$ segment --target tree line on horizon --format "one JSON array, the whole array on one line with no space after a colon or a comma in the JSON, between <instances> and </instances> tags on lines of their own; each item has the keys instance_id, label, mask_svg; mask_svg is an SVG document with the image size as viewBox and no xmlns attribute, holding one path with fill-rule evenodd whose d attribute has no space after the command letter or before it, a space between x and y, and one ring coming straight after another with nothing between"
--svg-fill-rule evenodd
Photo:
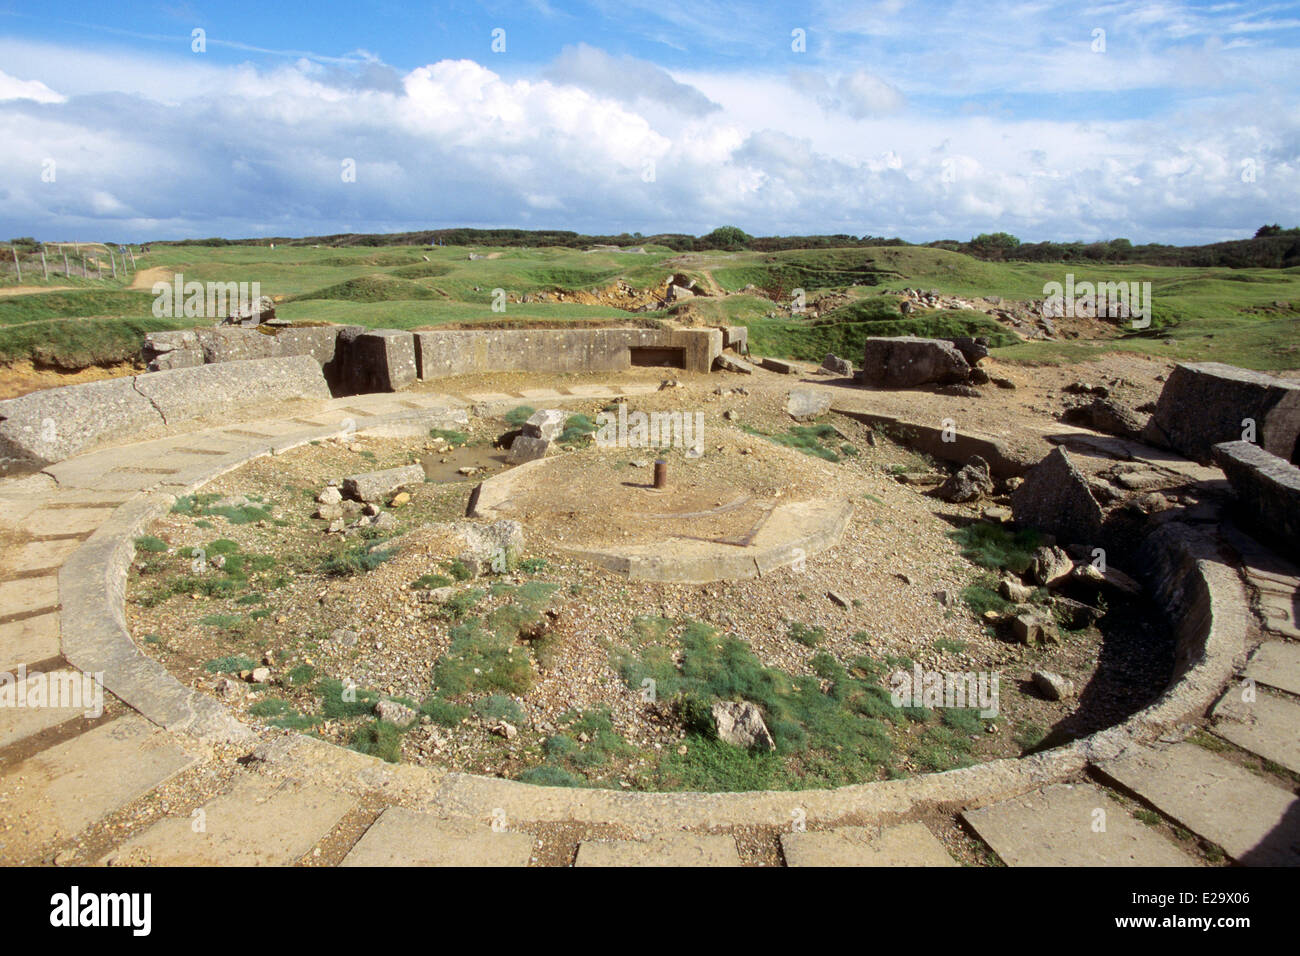
<instances>
[{"instance_id":1,"label":"tree line on horizon","mask_svg":"<svg viewBox=\"0 0 1300 956\"><path fill-rule=\"evenodd\" d=\"M916 244L896 237L845 234L753 237L736 226L724 226L698 237L683 233L594 235L562 230L491 229L457 228L383 234L350 233L300 238L286 237L247 239L218 238L160 241L155 245L288 245L372 246L423 245L586 248L602 244L624 248L653 245L683 253L712 250L770 252L877 246L898 246L945 249L988 261L1131 263L1166 266L1250 268L1286 268L1300 266L1300 227L1285 228L1277 224L1261 226L1252 238L1189 246L1150 243L1137 245L1125 238L1088 242L1079 241L1026 243L1005 232L980 234L967 241L945 239Z\"/></svg>"}]
</instances>

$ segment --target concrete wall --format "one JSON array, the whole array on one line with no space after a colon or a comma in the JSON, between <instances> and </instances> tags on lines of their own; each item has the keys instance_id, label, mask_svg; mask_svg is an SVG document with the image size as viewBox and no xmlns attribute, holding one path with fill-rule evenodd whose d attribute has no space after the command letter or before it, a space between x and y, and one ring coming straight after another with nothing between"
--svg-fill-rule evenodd
<instances>
[{"instance_id":1,"label":"concrete wall","mask_svg":"<svg viewBox=\"0 0 1300 956\"><path fill-rule=\"evenodd\" d=\"M1142 434L1142 441L1168 448L1203 464L1211 463L1213 445L1245 439L1243 422L1248 419L1255 422L1255 442L1272 455L1300 464L1300 384L1261 373L1220 363L1181 363L1176 367L1163 388L1155 410Z\"/></svg>"},{"instance_id":2,"label":"concrete wall","mask_svg":"<svg viewBox=\"0 0 1300 956\"><path fill-rule=\"evenodd\" d=\"M1236 441L1213 446L1214 460L1223 470L1237 496L1239 510L1247 522L1259 533L1295 558L1300 558L1300 469L1250 442Z\"/></svg>"},{"instance_id":3,"label":"concrete wall","mask_svg":"<svg viewBox=\"0 0 1300 956\"><path fill-rule=\"evenodd\" d=\"M576 328L572 329L477 329L420 331L415 333L417 361L420 379L426 380L463 374L517 371L550 372L589 371L619 371L632 366L632 348L682 349L685 371L709 372L723 345L723 332L719 329Z\"/></svg>"},{"instance_id":4,"label":"concrete wall","mask_svg":"<svg viewBox=\"0 0 1300 956\"><path fill-rule=\"evenodd\" d=\"M138 440L162 433L167 425L252 405L272 406L276 403L300 398L325 399L332 397L320 366L308 355L231 362L155 372L38 391L0 403L0 475L37 470L95 446L115 441Z\"/></svg>"}]
</instances>

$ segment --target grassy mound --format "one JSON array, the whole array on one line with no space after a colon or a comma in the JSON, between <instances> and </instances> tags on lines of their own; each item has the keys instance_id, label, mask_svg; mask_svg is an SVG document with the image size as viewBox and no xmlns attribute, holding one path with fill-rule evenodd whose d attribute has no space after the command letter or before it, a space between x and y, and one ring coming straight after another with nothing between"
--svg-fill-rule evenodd
<instances>
[{"instance_id":1,"label":"grassy mound","mask_svg":"<svg viewBox=\"0 0 1300 956\"><path fill-rule=\"evenodd\" d=\"M327 300L337 300L355 302L377 302L399 300L420 300L437 298L437 293L413 280L386 274L373 274L352 279L312 292L297 296L296 301Z\"/></svg>"}]
</instances>

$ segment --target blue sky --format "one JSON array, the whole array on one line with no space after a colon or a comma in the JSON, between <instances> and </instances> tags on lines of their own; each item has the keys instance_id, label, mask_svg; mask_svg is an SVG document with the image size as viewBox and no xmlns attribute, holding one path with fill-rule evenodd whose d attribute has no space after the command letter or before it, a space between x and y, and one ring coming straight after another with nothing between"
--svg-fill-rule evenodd
<instances>
[{"instance_id":1,"label":"blue sky","mask_svg":"<svg viewBox=\"0 0 1300 956\"><path fill-rule=\"evenodd\" d=\"M578 3L207 3L0 4L0 235L119 240L406 230L464 225L572 229L595 233L680 231L698 234L728 222L757 234L845 232L931 240L1005 229L1027 240L1109 238L1188 243L1248 236L1263 222L1300 223L1300 3L1171 2L881 2L783 5L630 0ZM195 29L205 31L202 51L192 49ZM504 31L504 50L492 49L496 30Z\"/></svg>"}]
</instances>

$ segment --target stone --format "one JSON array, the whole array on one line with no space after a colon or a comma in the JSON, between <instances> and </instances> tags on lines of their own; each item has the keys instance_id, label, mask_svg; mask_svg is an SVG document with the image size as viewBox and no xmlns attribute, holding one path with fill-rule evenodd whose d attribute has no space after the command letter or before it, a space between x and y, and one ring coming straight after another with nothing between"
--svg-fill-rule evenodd
<instances>
[{"instance_id":1,"label":"stone","mask_svg":"<svg viewBox=\"0 0 1300 956\"><path fill-rule=\"evenodd\" d=\"M355 798L344 792L294 780L280 781L243 773L229 790L204 804L201 829L194 826L196 818L185 812L166 816L116 850L112 856L113 865L194 866L290 866L309 854L356 804Z\"/></svg>"},{"instance_id":2,"label":"stone","mask_svg":"<svg viewBox=\"0 0 1300 956\"><path fill-rule=\"evenodd\" d=\"M827 596L831 601L842 608L849 609L852 605L851 599L835 591L828 591Z\"/></svg>"},{"instance_id":3,"label":"stone","mask_svg":"<svg viewBox=\"0 0 1300 956\"><path fill-rule=\"evenodd\" d=\"M514 740L518 733L517 728L513 725L506 721L502 720L493 724L490 728L491 733L508 740Z\"/></svg>"},{"instance_id":4,"label":"stone","mask_svg":"<svg viewBox=\"0 0 1300 956\"><path fill-rule=\"evenodd\" d=\"M330 636L330 640L345 647L355 646L358 640L358 636L357 632L347 629L340 628L331 632Z\"/></svg>"},{"instance_id":5,"label":"stone","mask_svg":"<svg viewBox=\"0 0 1300 956\"><path fill-rule=\"evenodd\" d=\"M1135 820L1122 805L1091 784L1060 784L974 810L963 810L962 817L981 839L1009 866L1044 867L1177 867L1198 865L1198 861L1156 830Z\"/></svg>"},{"instance_id":6,"label":"stone","mask_svg":"<svg viewBox=\"0 0 1300 956\"><path fill-rule=\"evenodd\" d=\"M1090 626L1104 616L1104 612L1100 608L1060 595L1053 595L1051 599L1051 606L1058 619L1062 620L1069 629L1076 630Z\"/></svg>"},{"instance_id":7,"label":"stone","mask_svg":"<svg viewBox=\"0 0 1300 956\"><path fill-rule=\"evenodd\" d=\"M374 714L380 719L401 727L406 727L413 723L418 715L416 711L410 707L397 701L382 699L374 705Z\"/></svg>"},{"instance_id":8,"label":"stone","mask_svg":"<svg viewBox=\"0 0 1300 956\"><path fill-rule=\"evenodd\" d=\"M344 513L342 507L338 505L321 505L313 514L313 518L331 521L342 518Z\"/></svg>"},{"instance_id":9,"label":"stone","mask_svg":"<svg viewBox=\"0 0 1300 956\"><path fill-rule=\"evenodd\" d=\"M740 866L740 861L734 840L731 836L672 832L658 834L645 841L626 840L584 841L579 844L575 865L581 867L593 866L606 867L665 867Z\"/></svg>"},{"instance_id":10,"label":"stone","mask_svg":"<svg viewBox=\"0 0 1300 956\"><path fill-rule=\"evenodd\" d=\"M1053 587L1072 573L1074 565L1072 560L1064 549L1054 545L1044 545L1035 550L1031 556L1028 572L1033 580L1040 586Z\"/></svg>"},{"instance_id":11,"label":"stone","mask_svg":"<svg viewBox=\"0 0 1300 956\"><path fill-rule=\"evenodd\" d=\"M249 681L253 683L264 683L269 682L271 675L270 669L264 666L260 666L252 669L249 673Z\"/></svg>"},{"instance_id":12,"label":"stone","mask_svg":"<svg viewBox=\"0 0 1300 956\"><path fill-rule=\"evenodd\" d=\"M1193 743L1185 742L1160 750L1134 745L1116 758L1099 763L1098 768L1104 776L1136 794L1196 834L1219 845L1237 863L1258 866L1300 866L1300 846L1297 842L1297 821L1300 817L1300 801L1296 795Z\"/></svg>"},{"instance_id":13,"label":"stone","mask_svg":"<svg viewBox=\"0 0 1300 956\"><path fill-rule=\"evenodd\" d=\"M807 421L818 417L829 411L831 404L831 397L829 393L813 388L795 388L789 392L785 406L785 410L795 421Z\"/></svg>"},{"instance_id":14,"label":"stone","mask_svg":"<svg viewBox=\"0 0 1300 956\"><path fill-rule=\"evenodd\" d=\"M962 355L973 369L983 359L989 356L989 339L982 337L959 336L948 339Z\"/></svg>"},{"instance_id":15,"label":"stone","mask_svg":"<svg viewBox=\"0 0 1300 956\"><path fill-rule=\"evenodd\" d=\"M845 377L852 377L854 373L852 364L849 360L838 357L833 354L828 353L823 360L819 370L825 373Z\"/></svg>"},{"instance_id":16,"label":"stone","mask_svg":"<svg viewBox=\"0 0 1300 956\"><path fill-rule=\"evenodd\" d=\"M1018 525L1048 533L1065 542L1093 545L1099 542L1104 518L1101 507L1093 496L1086 478L1077 468L1063 448L1057 447L1029 471L1020 485L1014 491L1011 499L1014 518Z\"/></svg>"},{"instance_id":17,"label":"stone","mask_svg":"<svg viewBox=\"0 0 1300 956\"><path fill-rule=\"evenodd\" d=\"M1062 420L1068 423L1132 440L1139 439L1147 420L1128 406L1109 398L1098 398L1088 404L1069 407L1062 415Z\"/></svg>"},{"instance_id":18,"label":"stone","mask_svg":"<svg viewBox=\"0 0 1300 956\"><path fill-rule=\"evenodd\" d=\"M0 475L37 470L118 435L134 435L161 428L164 422L159 410L135 388L135 377L124 377L36 391L16 398L0 401Z\"/></svg>"},{"instance_id":19,"label":"stone","mask_svg":"<svg viewBox=\"0 0 1300 956\"><path fill-rule=\"evenodd\" d=\"M1266 685L1300 696L1300 645L1279 641L1268 641L1261 645L1251 658L1244 675Z\"/></svg>"},{"instance_id":20,"label":"stone","mask_svg":"<svg viewBox=\"0 0 1300 956\"><path fill-rule=\"evenodd\" d=\"M963 382L969 377L970 365L955 346L947 340L904 337L873 337L866 339L860 381L865 385L892 388L907 388L930 384L949 384Z\"/></svg>"},{"instance_id":21,"label":"stone","mask_svg":"<svg viewBox=\"0 0 1300 956\"><path fill-rule=\"evenodd\" d=\"M415 464L384 470L353 475L343 478L342 494L347 498L364 503L377 503L403 486L423 483L425 476L422 466Z\"/></svg>"},{"instance_id":22,"label":"stone","mask_svg":"<svg viewBox=\"0 0 1300 956\"><path fill-rule=\"evenodd\" d=\"M465 549L456 557L477 575L506 570L514 565L523 552L525 541L522 523L512 520L500 520L489 524L482 524L471 522L457 522L451 526L465 541Z\"/></svg>"},{"instance_id":23,"label":"stone","mask_svg":"<svg viewBox=\"0 0 1300 956\"><path fill-rule=\"evenodd\" d=\"M141 375L134 380L135 389L154 406L167 424L196 419L220 420L226 413L244 407L266 408L297 399L327 400L332 397L321 366L309 355L294 355L245 361L233 361Z\"/></svg>"},{"instance_id":24,"label":"stone","mask_svg":"<svg viewBox=\"0 0 1300 956\"><path fill-rule=\"evenodd\" d=\"M1011 631L1017 642L1029 646L1036 646L1042 643L1059 643L1059 637L1055 623L1049 616L1038 610L1029 610L1014 615L1011 619Z\"/></svg>"},{"instance_id":25,"label":"stone","mask_svg":"<svg viewBox=\"0 0 1300 956\"><path fill-rule=\"evenodd\" d=\"M715 703L710 710L716 726L718 739L725 743L747 750L775 751L775 743L762 717L760 709L750 701L725 701Z\"/></svg>"},{"instance_id":26,"label":"stone","mask_svg":"<svg viewBox=\"0 0 1300 956\"><path fill-rule=\"evenodd\" d=\"M994 492L995 487L987 461L979 456L972 456L965 465L934 491L934 495L942 500L954 503L972 502Z\"/></svg>"},{"instance_id":27,"label":"stone","mask_svg":"<svg viewBox=\"0 0 1300 956\"><path fill-rule=\"evenodd\" d=\"M879 830L875 828L843 827L830 830L781 833L781 846L787 867L853 866L859 867L955 867L959 865L924 824L911 823Z\"/></svg>"},{"instance_id":28,"label":"stone","mask_svg":"<svg viewBox=\"0 0 1300 956\"><path fill-rule=\"evenodd\" d=\"M999 584L999 593L1008 600L1018 604L1028 601L1034 590L1016 578L1008 577L1001 580Z\"/></svg>"},{"instance_id":29,"label":"stone","mask_svg":"<svg viewBox=\"0 0 1300 956\"><path fill-rule=\"evenodd\" d=\"M569 415L567 411L552 409L545 409L536 412L526 420L522 428L523 435L543 439L548 442L553 441L564 431Z\"/></svg>"},{"instance_id":30,"label":"stone","mask_svg":"<svg viewBox=\"0 0 1300 956\"><path fill-rule=\"evenodd\" d=\"M261 296L256 299L232 310L229 315L221 320L223 324L233 325L254 326L271 320L276 317L274 301L270 296Z\"/></svg>"},{"instance_id":31,"label":"stone","mask_svg":"<svg viewBox=\"0 0 1300 956\"><path fill-rule=\"evenodd\" d=\"M1213 460L1213 445L1242 441L1245 420L1254 421L1255 442L1265 451L1288 462L1297 463L1297 440L1300 436L1300 383L1219 363L1178 364L1165 383L1153 414L1143 432L1144 440L1173 450L1205 465Z\"/></svg>"},{"instance_id":32,"label":"stone","mask_svg":"<svg viewBox=\"0 0 1300 956\"><path fill-rule=\"evenodd\" d=\"M528 865L533 847L531 834L506 829L496 830L484 824L455 819L445 819L395 806L385 810L347 854L341 865L347 867L385 868L390 867L523 867Z\"/></svg>"},{"instance_id":33,"label":"stone","mask_svg":"<svg viewBox=\"0 0 1300 956\"><path fill-rule=\"evenodd\" d=\"M213 686L214 692L220 697L230 697L240 690L237 682L227 677L222 677L215 682Z\"/></svg>"},{"instance_id":34,"label":"stone","mask_svg":"<svg viewBox=\"0 0 1300 956\"><path fill-rule=\"evenodd\" d=\"M743 374L753 374L755 367L750 363L738 357L722 351L715 359L715 366L721 370Z\"/></svg>"},{"instance_id":35,"label":"stone","mask_svg":"<svg viewBox=\"0 0 1300 956\"><path fill-rule=\"evenodd\" d=\"M7 772L0 788L0 817L10 826L6 840L8 846L35 849L52 840L69 838L107 814L139 798L197 761L148 720L133 711L20 761Z\"/></svg>"},{"instance_id":36,"label":"stone","mask_svg":"<svg viewBox=\"0 0 1300 956\"><path fill-rule=\"evenodd\" d=\"M391 501L389 506L396 508L400 508L411 502L411 493L403 491L395 495Z\"/></svg>"},{"instance_id":37,"label":"stone","mask_svg":"<svg viewBox=\"0 0 1300 956\"><path fill-rule=\"evenodd\" d=\"M322 491L316 498L317 503L325 505L340 504L342 500L342 496L338 488L334 486L329 486Z\"/></svg>"},{"instance_id":38,"label":"stone","mask_svg":"<svg viewBox=\"0 0 1300 956\"><path fill-rule=\"evenodd\" d=\"M1035 671L1031 678L1038 691L1047 699L1053 701L1067 700L1074 697L1076 690L1074 682L1053 672L1045 671Z\"/></svg>"},{"instance_id":39,"label":"stone","mask_svg":"<svg viewBox=\"0 0 1300 956\"><path fill-rule=\"evenodd\" d=\"M1300 706L1293 699L1253 688L1253 699L1246 701L1242 685L1231 686L1212 712L1216 722L1214 732L1242 748L1273 762L1296 774L1300 774L1300 737L1296 734L1300 723Z\"/></svg>"},{"instance_id":40,"label":"stone","mask_svg":"<svg viewBox=\"0 0 1300 956\"><path fill-rule=\"evenodd\" d=\"M1249 442L1235 441L1213 446L1214 460L1223 470L1237 498L1238 508L1248 522L1292 556L1300 559L1300 468Z\"/></svg>"},{"instance_id":41,"label":"stone","mask_svg":"<svg viewBox=\"0 0 1300 956\"><path fill-rule=\"evenodd\" d=\"M758 362L762 368L781 374L797 374L799 370L795 364L777 359L769 358L763 358Z\"/></svg>"},{"instance_id":42,"label":"stone","mask_svg":"<svg viewBox=\"0 0 1300 956\"><path fill-rule=\"evenodd\" d=\"M1080 581L1110 588L1120 593L1133 597L1139 596L1142 592L1142 587L1139 582L1123 572L1109 566L1103 571L1090 562L1082 562L1077 565L1072 573L1073 577Z\"/></svg>"},{"instance_id":43,"label":"stone","mask_svg":"<svg viewBox=\"0 0 1300 956\"><path fill-rule=\"evenodd\" d=\"M507 456L507 462L512 465L521 464L542 458L546 455L550 445L550 441L539 437L521 434L512 441Z\"/></svg>"}]
</instances>

